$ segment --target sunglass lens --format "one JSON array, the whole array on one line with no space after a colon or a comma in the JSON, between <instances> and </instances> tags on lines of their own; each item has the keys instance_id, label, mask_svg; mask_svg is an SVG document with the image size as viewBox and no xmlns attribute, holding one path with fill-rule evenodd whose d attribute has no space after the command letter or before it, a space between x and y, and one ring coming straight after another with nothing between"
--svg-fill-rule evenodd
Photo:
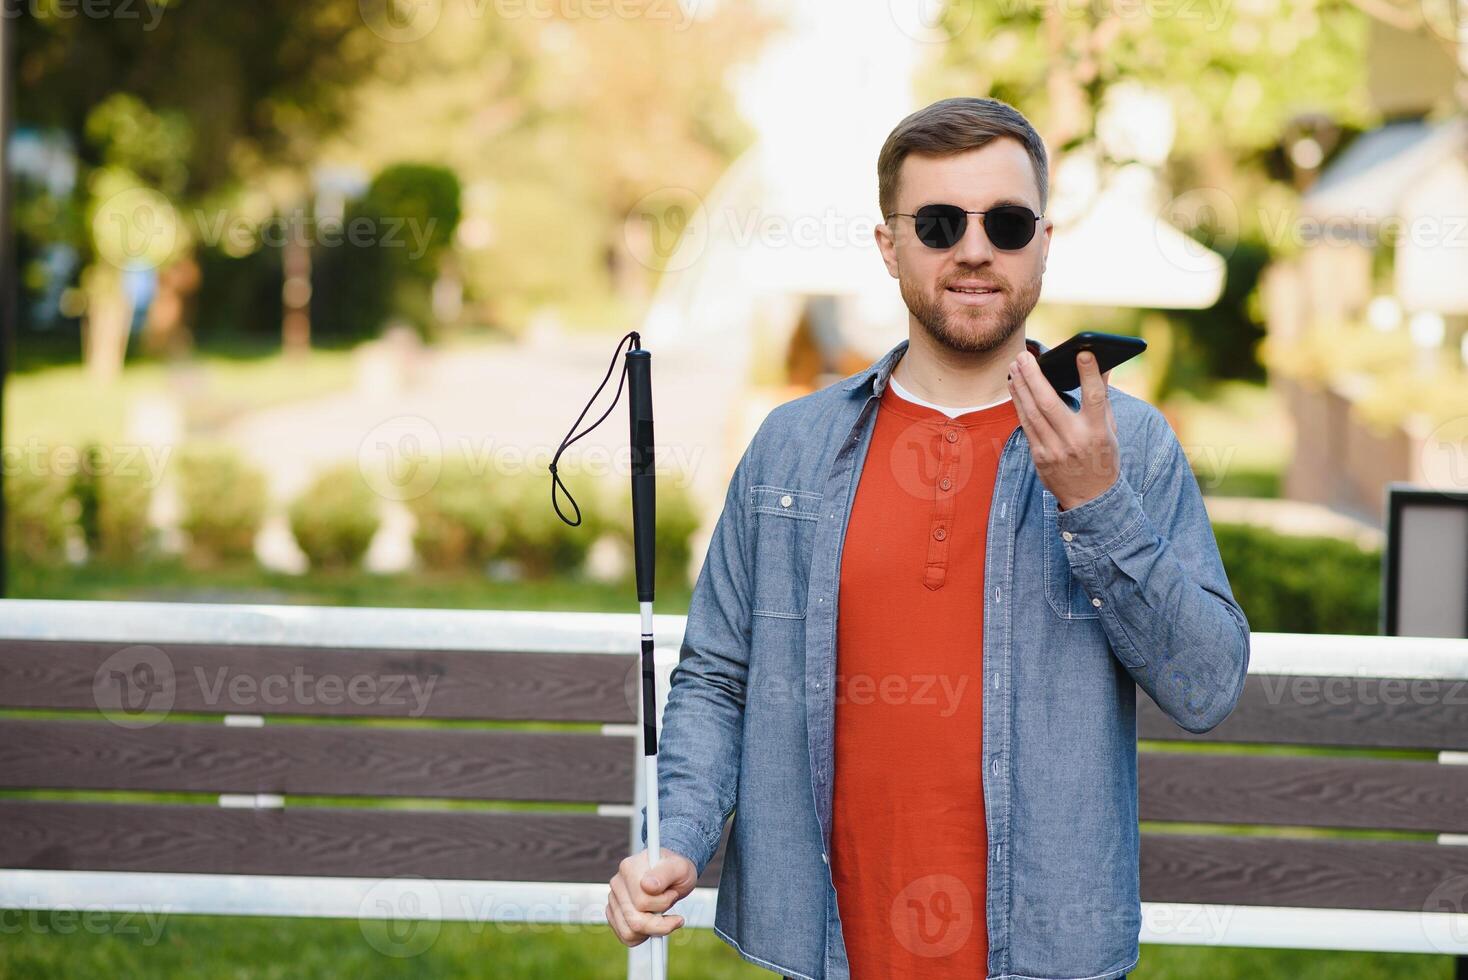
<instances>
[{"instance_id":1,"label":"sunglass lens","mask_svg":"<svg viewBox=\"0 0 1468 980\"><path fill-rule=\"evenodd\" d=\"M1022 248L1030 242L1034 235L1036 224L1034 213L1026 208L1015 206L1002 206L988 210L984 217L985 232L993 245L999 249L1012 250Z\"/></svg>"},{"instance_id":2,"label":"sunglass lens","mask_svg":"<svg viewBox=\"0 0 1468 980\"><path fill-rule=\"evenodd\" d=\"M937 249L946 249L951 247L963 237L966 225L966 215L962 208L951 205L928 205L919 208L915 214L915 230L920 241L926 246Z\"/></svg>"}]
</instances>

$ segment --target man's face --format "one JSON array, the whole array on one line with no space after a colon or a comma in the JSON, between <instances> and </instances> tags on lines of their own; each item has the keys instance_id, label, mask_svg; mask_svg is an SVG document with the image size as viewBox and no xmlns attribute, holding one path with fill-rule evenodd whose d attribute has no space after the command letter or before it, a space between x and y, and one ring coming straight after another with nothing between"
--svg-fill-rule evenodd
<instances>
[{"instance_id":1,"label":"man's face","mask_svg":"<svg viewBox=\"0 0 1468 980\"><path fill-rule=\"evenodd\" d=\"M892 216L875 232L888 272L899 281L900 291L911 315L939 345L956 352L980 353L1000 348L1024 323L1038 301L1053 225L1049 218L1041 218L1034 238L1020 250L1006 251L993 247L983 228L981 215L969 214L963 238L947 250L926 247L916 236L913 218ZM984 210L1002 203L1022 204L1037 214L1041 211L1035 171L1021 142L1004 136L979 148L948 156L909 154L902 163L895 211L912 214L925 204L953 204L970 211ZM957 286L994 289L993 293L977 295L955 291Z\"/></svg>"}]
</instances>

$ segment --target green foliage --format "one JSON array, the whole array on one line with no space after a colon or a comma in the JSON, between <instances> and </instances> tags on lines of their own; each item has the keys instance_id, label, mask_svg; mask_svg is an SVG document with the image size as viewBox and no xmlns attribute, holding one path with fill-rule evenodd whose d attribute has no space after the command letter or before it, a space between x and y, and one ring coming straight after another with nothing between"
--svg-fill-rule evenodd
<instances>
[{"instance_id":1,"label":"green foliage","mask_svg":"<svg viewBox=\"0 0 1468 980\"><path fill-rule=\"evenodd\" d=\"M64 561L68 531L76 522L78 511L75 499L70 495L70 482L68 478L52 472L21 467L7 468L4 478L6 537L9 552L24 561L41 566L57 565Z\"/></svg>"},{"instance_id":2,"label":"green foliage","mask_svg":"<svg viewBox=\"0 0 1468 980\"><path fill-rule=\"evenodd\" d=\"M461 216L460 183L454 172L443 166L412 163L400 163L387 167L374 178L367 192L365 203L367 209L402 227L396 234L395 261L402 269L430 281L436 273L439 256L452 240Z\"/></svg>"},{"instance_id":3,"label":"green foliage","mask_svg":"<svg viewBox=\"0 0 1468 980\"><path fill-rule=\"evenodd\" d=\"M1381 552L1364 551L1351 543L1332 538L1290 536L1247 525L1214 524L1214 532L1232 588L1249 621L1251 630L1265 632L1332 633L1373 635L1378 632L1379 621Z\"/></svg>"},{"instance_id":4,"label":"green foliage","mask_svg":"<svg viewBox=\"0 0 1468 980\"><path fill-rule=\"evenodd\" d=\"M485 474L475 471L464 457L449 457L444 460L438 479L427 493L406 502L416 521L414 544L418 556L428 569L435 571L471 568L480 569L490 558L503 536L499 526L493 522L490 502L491 482Z\"/></svg>"},{"instance_id":5,"label":"green foliage","mask_svg":"<svg viewBox=\"0 0 1468 980\"><path fill-rule=\"evenodd\" d=\"M252 559L254 538L261 525L267 504L265 478L260 472L248 466L234 450L221 447L191 447L179 453L179 493L182 507L181 526L190 538L189 556L193 562L203 565Z\"/></svg>"},{"instance_id":6,"label":"green foliage","mask_svg":"<svg viewBox=\"0 0 1468 980\"><path fill-rule=\"evenodd\" d=\"M363 479L355 464L344 464L329 469L318 476L304 493L293 502L289 510L290 526L296 541L313 568L345 568L355 566L365 554L380 525L377 497Z\"/></svg>"},{"instance_id":7,"label":"green foliage","mask_svg":"<svg viewBox=\"0 0 1468 980\"><path fill-rule=\"evenodd\" d=\"M393 300L401 272L394 262L393 249L383 247L379 239L383 225L382 216L364 202L350 202L343 214L343 232L338 240L328 247L318 247L313 250L311 315L313 339L350 339L376 337L394 311ZM353 229L362 229L366 234L359 234Z\"/></svg>"},{"instance_id":8,"label":"green foliage","mask_svg":"<svg viewBox=\"0 0 1468 980\"><path fill-rule=\"evenodd\" d=\"M136 560L150 542L151 532L148 517L153 491L151 477L135 460L125 469L110 468L105 464L102 446L90 442L85 449L85 461L73 481L72 490L80 506L80 524L90 555L96 560L119 563Z\"/></svg>"},{"instance_id":9,"label":"green foliage","mask_svg":"<svg viewBox=\"0 0 1468 980\"><path fill-rule=\"evenodd\" d=\"M667 480L659 480L656 490L656 505L655 575L658 583L686 583L690 577L689 566L692 555L692 537L701 527L702 517L694 499L687 489ZM604 517L605 526L626 548L629 562L633 561L633 532L631 490L629 483L621 493L614 506Z\"/></svg>"},{"instance_id":10,"label":"green foliage","mask_svg":"<svg viewBox=\"0 0 1468 980\"><path fill-rule=\"evenodd\" d=\"M594 484L574 490L582 515L581 525L573 527L565 523L551 506L550 493L552 484L548 474L525 473L495 477L490 498L494 523L503 530L503 537L493 553L494 558L516 561L523 575L532 578L543 578L554 574L580 571L591 546L604 528L605 503ZM571 516L569 505L562 501L561 507Z\"/></svg>"}]
</instances>

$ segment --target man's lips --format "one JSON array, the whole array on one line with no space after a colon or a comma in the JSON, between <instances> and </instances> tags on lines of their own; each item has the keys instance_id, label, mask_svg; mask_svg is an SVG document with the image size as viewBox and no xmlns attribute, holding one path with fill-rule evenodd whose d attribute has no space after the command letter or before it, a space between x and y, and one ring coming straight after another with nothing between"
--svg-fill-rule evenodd
<instances>
[{"instance_id":1,"label":"man's lips","mask_svg":"<svg viewBox=\"0 0 1468 980\"><path fill-rule=\"evenodd\" d=\"M945 287L945 293L953 297L960 303L968 305L982 305L993 301L1003 293L998 287L982 284L958 284Z\"/></svg>"}]
</instances>

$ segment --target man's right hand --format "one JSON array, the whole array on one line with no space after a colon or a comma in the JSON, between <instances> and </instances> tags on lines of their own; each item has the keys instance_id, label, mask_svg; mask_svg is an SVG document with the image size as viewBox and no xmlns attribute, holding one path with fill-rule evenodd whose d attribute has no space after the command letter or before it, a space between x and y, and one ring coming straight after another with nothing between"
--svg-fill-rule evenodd
<instances>
[{"instance_id":1,"label":"man's right hand","mask_svg":"<svg viewBox=\"0 0 1468 980\"><path fill-rule=\"evenodd\" d=\"M605 916L621 942L633 948L653 936L665 936L684 925L683 917L661 915L694 889L698 877L693 863L684 856L662 847L660 859L655 867L650 867L646 849L628 857L620 863L618 874L610 880L610 893Z\"/></svg>"}]
</instances>

